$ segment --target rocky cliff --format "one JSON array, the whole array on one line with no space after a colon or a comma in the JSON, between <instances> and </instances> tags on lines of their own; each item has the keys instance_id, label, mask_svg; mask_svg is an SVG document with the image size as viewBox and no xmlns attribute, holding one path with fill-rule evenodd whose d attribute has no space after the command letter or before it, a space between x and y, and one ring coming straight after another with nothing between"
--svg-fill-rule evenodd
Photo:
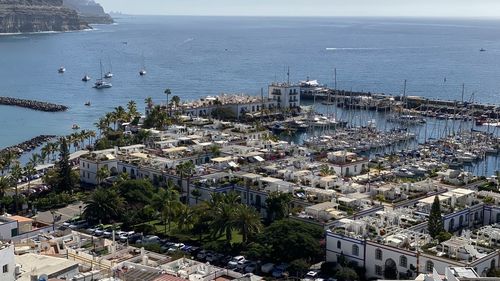
<instances>
[{"instance_id":1,"label":"rocky cliff","mask_svg":"<svg viewBox=\"0 0 500 281\"><path fill-rule=\"evenodd\" d=\"M87 23L81 20L76 11L63 6L63 0L0 0L0 33L22 33L31 32L54 31L65 31L80 30L90 28Z\"/></svg>"},{"instance_id":2,"label":"rocky cliff","mask_svg":"<svg viewBox=\"0 0 500 281\"><path fill-rule=\"evenodd\" d=\"M105 12L102 6L92 0L63 0L64 6L72 9L77 11L80 17L87 22L91 24L110 24L114 22L111 16Z\"/></svg>"}]
</instances>

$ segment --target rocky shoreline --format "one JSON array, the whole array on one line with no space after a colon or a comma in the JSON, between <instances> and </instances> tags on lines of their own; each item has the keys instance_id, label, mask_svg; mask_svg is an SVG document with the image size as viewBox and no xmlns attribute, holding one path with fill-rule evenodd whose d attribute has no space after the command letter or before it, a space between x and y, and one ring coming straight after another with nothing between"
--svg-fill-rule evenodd
<instances>
[{"instance_id":1,"label":"rocky shoreline","mask_svg":"<svg viewBox=\"0 0 500 281\"><path fill-rule=\"evenodd\" d=\"M3 149L0 149L0 155L1 155L8 152L12 152L17 156L19 156L24 153L32 151L44 143L45 143L57 137L54 135L39 135L39 136L13 146L7 147Z\"/></svg>"},{"instance_id":2,"label":"rocky shoreline","mask_svg":"<svg viewBox=\"0 0 500 281\"><path fill-rule=\"evenodd\" d=\"M50 103L32 100L22 99L7 97L0 97L0 105L7 105L21 107L35 110L39 111L50 112L59 112L68 110L67 106Z\"/></svg>"}]
</instances>

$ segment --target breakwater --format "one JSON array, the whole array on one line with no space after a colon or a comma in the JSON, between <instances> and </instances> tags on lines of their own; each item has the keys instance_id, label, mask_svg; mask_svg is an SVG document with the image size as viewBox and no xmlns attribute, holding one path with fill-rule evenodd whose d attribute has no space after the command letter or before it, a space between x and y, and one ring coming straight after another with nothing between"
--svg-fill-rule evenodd
<instances>
[{"instance_id":1,"label":"breakwater","mask_svg":"<svg viewBox=\"0 0 500 281\"><path fill-rule=\"evenodd\" d=\"M57 136L51 135L40 135L29 140L12 146L1 149L0 150L0 155L4 154L5 153L12 152L14 155L19 156L25 152L29 152L35 149L44 143L49 141L55 138Z\"/></svg>"},{"instance_id":2,"label":"breakwater","mask_svg":"<svg viewBox=\"0 0 500 281\"><path fill-rule=\"evenodd\" d=\"M69 108L67 106L39 101L23 99L8 97L0 97L0 105L5 105L21 107L35 110L39 111L50 112L58 112L65 111Z\"/></svg>"}]
</instances>

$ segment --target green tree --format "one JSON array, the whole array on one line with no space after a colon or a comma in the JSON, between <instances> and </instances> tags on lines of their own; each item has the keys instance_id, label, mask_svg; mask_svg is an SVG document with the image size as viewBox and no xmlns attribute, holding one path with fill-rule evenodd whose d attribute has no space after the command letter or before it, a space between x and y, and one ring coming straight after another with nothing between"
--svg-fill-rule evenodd
<instances>
[{"instance_id":1,"label":"green tree","mask_svg":"<svg viewBox=\"0 0 500 281\"><path fill-rule=\"evenodd\" d=\"M97 171L96 176L97 184L100 185L104 179L108 178L110 176L110 172L107 167L103 166Z\"/></svg>"},{"instance_id":2,"label":"green tree","mask_svg":"<svg viewBox=\"0 0 500 281\"><path fill-rule=\"evenodd\" d=\"M85 202L86 205L84 209L83 216L88 220L92 222L109 223L118 219L124 207L124 202L123 198L119 196L118 192L112 188L107 188L105 189L100 187L95 190Z\"/></svg>"},{"instance_id":3,"label":"green tree","mask_svg":"<svg viewBox=\"0 0 500 281\"><path fill-rule=\"evenodd\" d=\"M274 262L290 262L297 259L316 260L321 259L323 255L323 252L320 245L320 242L324 237L323 229L321 227L303 222L288 219L284 219L273 222L270 226L266 227L262 233L256 236L255 243L260 244L263 248L270 249L269 256L273 258Z\"/></svg>"},{"instance_id":4,"label":"green tree","mask_svg":"<svg viewBox=\"0 0 500 281\"><path fill-rule=\"evenodd\" d=\"M169 114L170 112L170 108L171 108L169 104L169 97L171 94L171 90L168 88L164 90L164 94L166 95L167 99L167 107L169 107Z\"/></svg>"},{"instance_id":5,"label":"green tree","mask_svg":"<svg viewBox=\"0 0 500 281\"><path fill-rule=\"evenodd\" d=\"M187 183L186 204L190 205L189 204L190 200L189 200L191 195L190 192L190 187L191 183L190 181L195 171L195 165L190 161L186 161L176 166L176 171L177 173L180 177L181 186L181 190L183 189L182 185L183 183L183 179L185 178L187 179Z\"/></svg>"},{"instance_id":6,"label":"green tree","mask_svg":"<svg viewBox=\"0 0 500 281\"><path fill-rule=\"evenodd\" d=\"M196 188L191 191L191 195L195 198L195 204L198 204L199 199L201 196L202 195L199 189L197 188Z\"/></svg>"},{"instance_id":7,"label":"green tree","mask_svg":"<svg viewBox=\"0 0 500 281\"><path fill-rule=\"evenodd\" d=\"M290 193L271 192L267 198L266 197L267 217L268 221L271 222L282 219L288 217L289 213L289 207L292 197Z\"/></svg>"},{"instance_id":8,"label":"green tree","mask_svg":"<svg viewBox=\"0 0 500 281\"><path fill-rule=\"evenodd\" d=\"M180 101L180 97L176 95L175 94L172 98L172 102L175 106L177 108L179 107Z\"/></svg>"},{"instance_id":9,"label":"green tree","mask_svg":"<svg viewBox=\"0 0 500 281\"><path fill-rule=\"evenodd\" d=\"M242 235L242 241L247 244L249 236L254 235L260 233L263 227L261 221L261 217L259 213L252 207L243 204L239 204L235 212L234 221L234 227L239 230Z\"/></svg>"},{"instance_id":10,"label":"green tree","mask_svg":"<svg viewBox=\"0 0 500 281\"><path fill-rule=\"evenodd\" d=\"M347 267L342 267L335 273L334 277L339 281L353 281L360 280L360 279L357 273L354 269ZM398 278L393 278L396 279Z\"/></svg>"},{"instance_id":11,"label":"green tree","mask_svg":"<svg viewBox=\"0 0 500 281\"><path fill-rule=\"evenodd\" d=\"M441 211L439 197L436 195L433 202L429 216L428 225L428 231L432 238L436 238L441 232L444 232L444 228Z\"/></svg>"},{"instance_id":12,"label":"green tree","mask_svg":"<svg viewBox=\"0 0 500 281\"><path fill-rule=\"evenodd\" d=\"M58 184L55 189L60 192L67 191L72 191L74 187L75 183L72 176L72 168L69 162L69 156L70 158L68 143L66 138L61 138L60 143L60 159L57 166L58 170L59 178Z\"/></svg>"},{"instance_id":13,"label":"green tree","mask_svg":"<svg viewBox=\"0 0 500 281\"><path fill-rule=\"evenodd\" d=\"M23 171L19 163L19 162L16 161L11 170L11 176L15 189L15 195L14 197L15 205L14 209L16 213L19 211L19 201L18 184L19 180L23 177Z\"/></svg>"}]
</instances>

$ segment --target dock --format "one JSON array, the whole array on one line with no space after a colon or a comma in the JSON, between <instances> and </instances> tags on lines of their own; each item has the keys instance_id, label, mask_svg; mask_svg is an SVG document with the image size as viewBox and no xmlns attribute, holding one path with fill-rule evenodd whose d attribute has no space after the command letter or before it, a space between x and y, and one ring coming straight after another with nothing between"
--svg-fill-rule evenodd
<instances>
[{"instance_id":1,"label":"dock","mask_svg":"<svg viewBox=\"0 0 500 281\"><path fill-rule=\"evenodd\" d=\"M48 112L60 112L68 110L67 106L51 103L33 100L23 99L8 97L0 97L0 105L4 105L21 107L39 111Z\"/></svg>"}]
</instances>

